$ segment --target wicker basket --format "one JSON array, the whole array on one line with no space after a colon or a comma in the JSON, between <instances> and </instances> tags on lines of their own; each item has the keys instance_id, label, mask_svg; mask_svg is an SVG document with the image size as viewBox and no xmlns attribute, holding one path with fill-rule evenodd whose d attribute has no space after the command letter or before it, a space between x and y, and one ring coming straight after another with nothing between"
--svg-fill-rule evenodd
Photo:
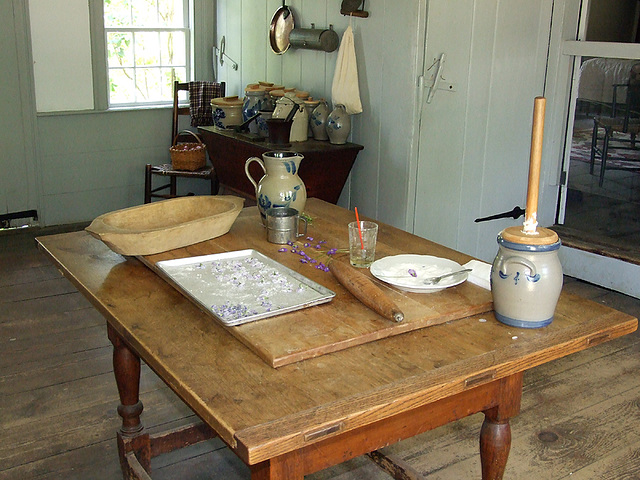
<instances>
[{"instance_id":1,"label":"wicker basket","mask_svg":"<svg viewBox=\"0 0 640 480\"><path fill-rule=\"evenodd\" d=\"M206 148L204 144L196 134L188 130L183 130L175 138L173 144L170 148L170 154L172 163L172 167L176 170L181 170L194 171L204 167L206 164ZM198 140L198 143L192 142L176 144L177 140L183 134L190 134Z\"/></svg>"}]
</instances>

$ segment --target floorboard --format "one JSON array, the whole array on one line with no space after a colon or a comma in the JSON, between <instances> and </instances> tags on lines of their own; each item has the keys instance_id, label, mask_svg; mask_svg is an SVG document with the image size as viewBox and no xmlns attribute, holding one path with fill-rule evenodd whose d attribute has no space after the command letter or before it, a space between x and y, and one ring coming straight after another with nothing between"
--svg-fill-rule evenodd
<instances>
[{"instance_id":1,"label":"floorboard","mask_svg":"<svg viewBox=\"0 0 640 480\"><path fill-rule=\"evenodd\" d=\"M102 317L48 261L36 248L33 231L0 236L0 480L27 479L103 480L121 478L114 435L120 423L116 410L118 399L111 363L112 352ZM512 421L513 444L505 478L557 480L640 479L640 337L635 333L544 365L526 372L521 414ZM483 415L476 415L386 448L430 480L479 478L478 435ZM154 479L241 480L250 478L248 468L229 451L220 440L216 439L153 459ZM142 365L141 398L146 408L141 418L150 433L198 421L193 414L146 365ZM635 315L640 315L639 300L566 277L564 290ZM309 476L313 480L384 480L390 477L364 456Z\"/></svg>"}]
</instances>

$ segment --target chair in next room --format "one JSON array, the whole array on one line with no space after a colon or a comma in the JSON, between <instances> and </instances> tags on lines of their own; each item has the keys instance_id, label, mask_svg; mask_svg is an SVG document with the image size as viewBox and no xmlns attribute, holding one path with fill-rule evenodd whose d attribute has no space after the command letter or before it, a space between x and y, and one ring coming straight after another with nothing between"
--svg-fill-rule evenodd
<instances>
[{"instance_id":1,"label":"chair in next room","mask_svg":"<svg viewBox=\"0 0 640 480\"><path fill-rule=\"evenodd\" d=\"M636 138L640 131L640 64L635 64L631 69L630 77L628 83L613 85L614 91L611 115L601 115L594 117L594 124L592 136L590 163L590 173L593 174L596 160L600 159L599 178L599 186L602 187L606 170L625 170L640 171L640 149L636 144ZM637 152L637 155L621 157L624 152ZM623 104L619 105L619 97L627 94ZM617 155L611 153L614 149ZM601 130L604 134L599 137ZM618 160L614 165L613 160Z\"/></svg>"}]
</instances>

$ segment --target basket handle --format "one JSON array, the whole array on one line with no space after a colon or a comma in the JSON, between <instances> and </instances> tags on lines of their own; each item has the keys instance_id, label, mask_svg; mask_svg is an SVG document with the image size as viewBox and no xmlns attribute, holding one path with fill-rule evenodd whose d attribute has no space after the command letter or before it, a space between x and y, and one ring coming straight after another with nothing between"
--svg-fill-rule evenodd
<instances>
[{"instance_id":1,"label":"basket handle","mask_svg":"<svg viewBox=\"0 0 640 480\"><path fill-rule=\"evenodd\" d=\"M199 143L203 145L203 143L199 136L193 132L189 130L182 130L175 137L172 145L175 146L178 138L183 134L187 133L190 134L196 138Z\"/></svg>"}]
</instances>

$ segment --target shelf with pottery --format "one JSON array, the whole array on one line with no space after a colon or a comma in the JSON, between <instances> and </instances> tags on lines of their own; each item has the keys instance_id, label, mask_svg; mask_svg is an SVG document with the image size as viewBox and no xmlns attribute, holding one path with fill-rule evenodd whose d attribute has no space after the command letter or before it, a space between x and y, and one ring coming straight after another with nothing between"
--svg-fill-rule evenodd
<instances>
[{"instance_id":1,"label":"shelf with pottery","mask_svg":"<svg viewBox=\"0 0 640 480\"><path fill-rule=\"evenodd\" d=\"M298 173L306 185L308 197L315 197L336 204L359 151L363 149L362 145L347 142L339 145L313 139L300 142L292 142L286 147L270 144L267 139L253 139L245 134L237 132L232 128L221 129L214 126L206 126L197 128L206 146L220 183L231 191L255 200L255 188L245 174L245 163L251 157L261 157L262 153L275 150L284 150L297 152L303 156ZM254 178L260 178L264 173L256 163L250 167Z\"/></svg>"}]
</instances>

